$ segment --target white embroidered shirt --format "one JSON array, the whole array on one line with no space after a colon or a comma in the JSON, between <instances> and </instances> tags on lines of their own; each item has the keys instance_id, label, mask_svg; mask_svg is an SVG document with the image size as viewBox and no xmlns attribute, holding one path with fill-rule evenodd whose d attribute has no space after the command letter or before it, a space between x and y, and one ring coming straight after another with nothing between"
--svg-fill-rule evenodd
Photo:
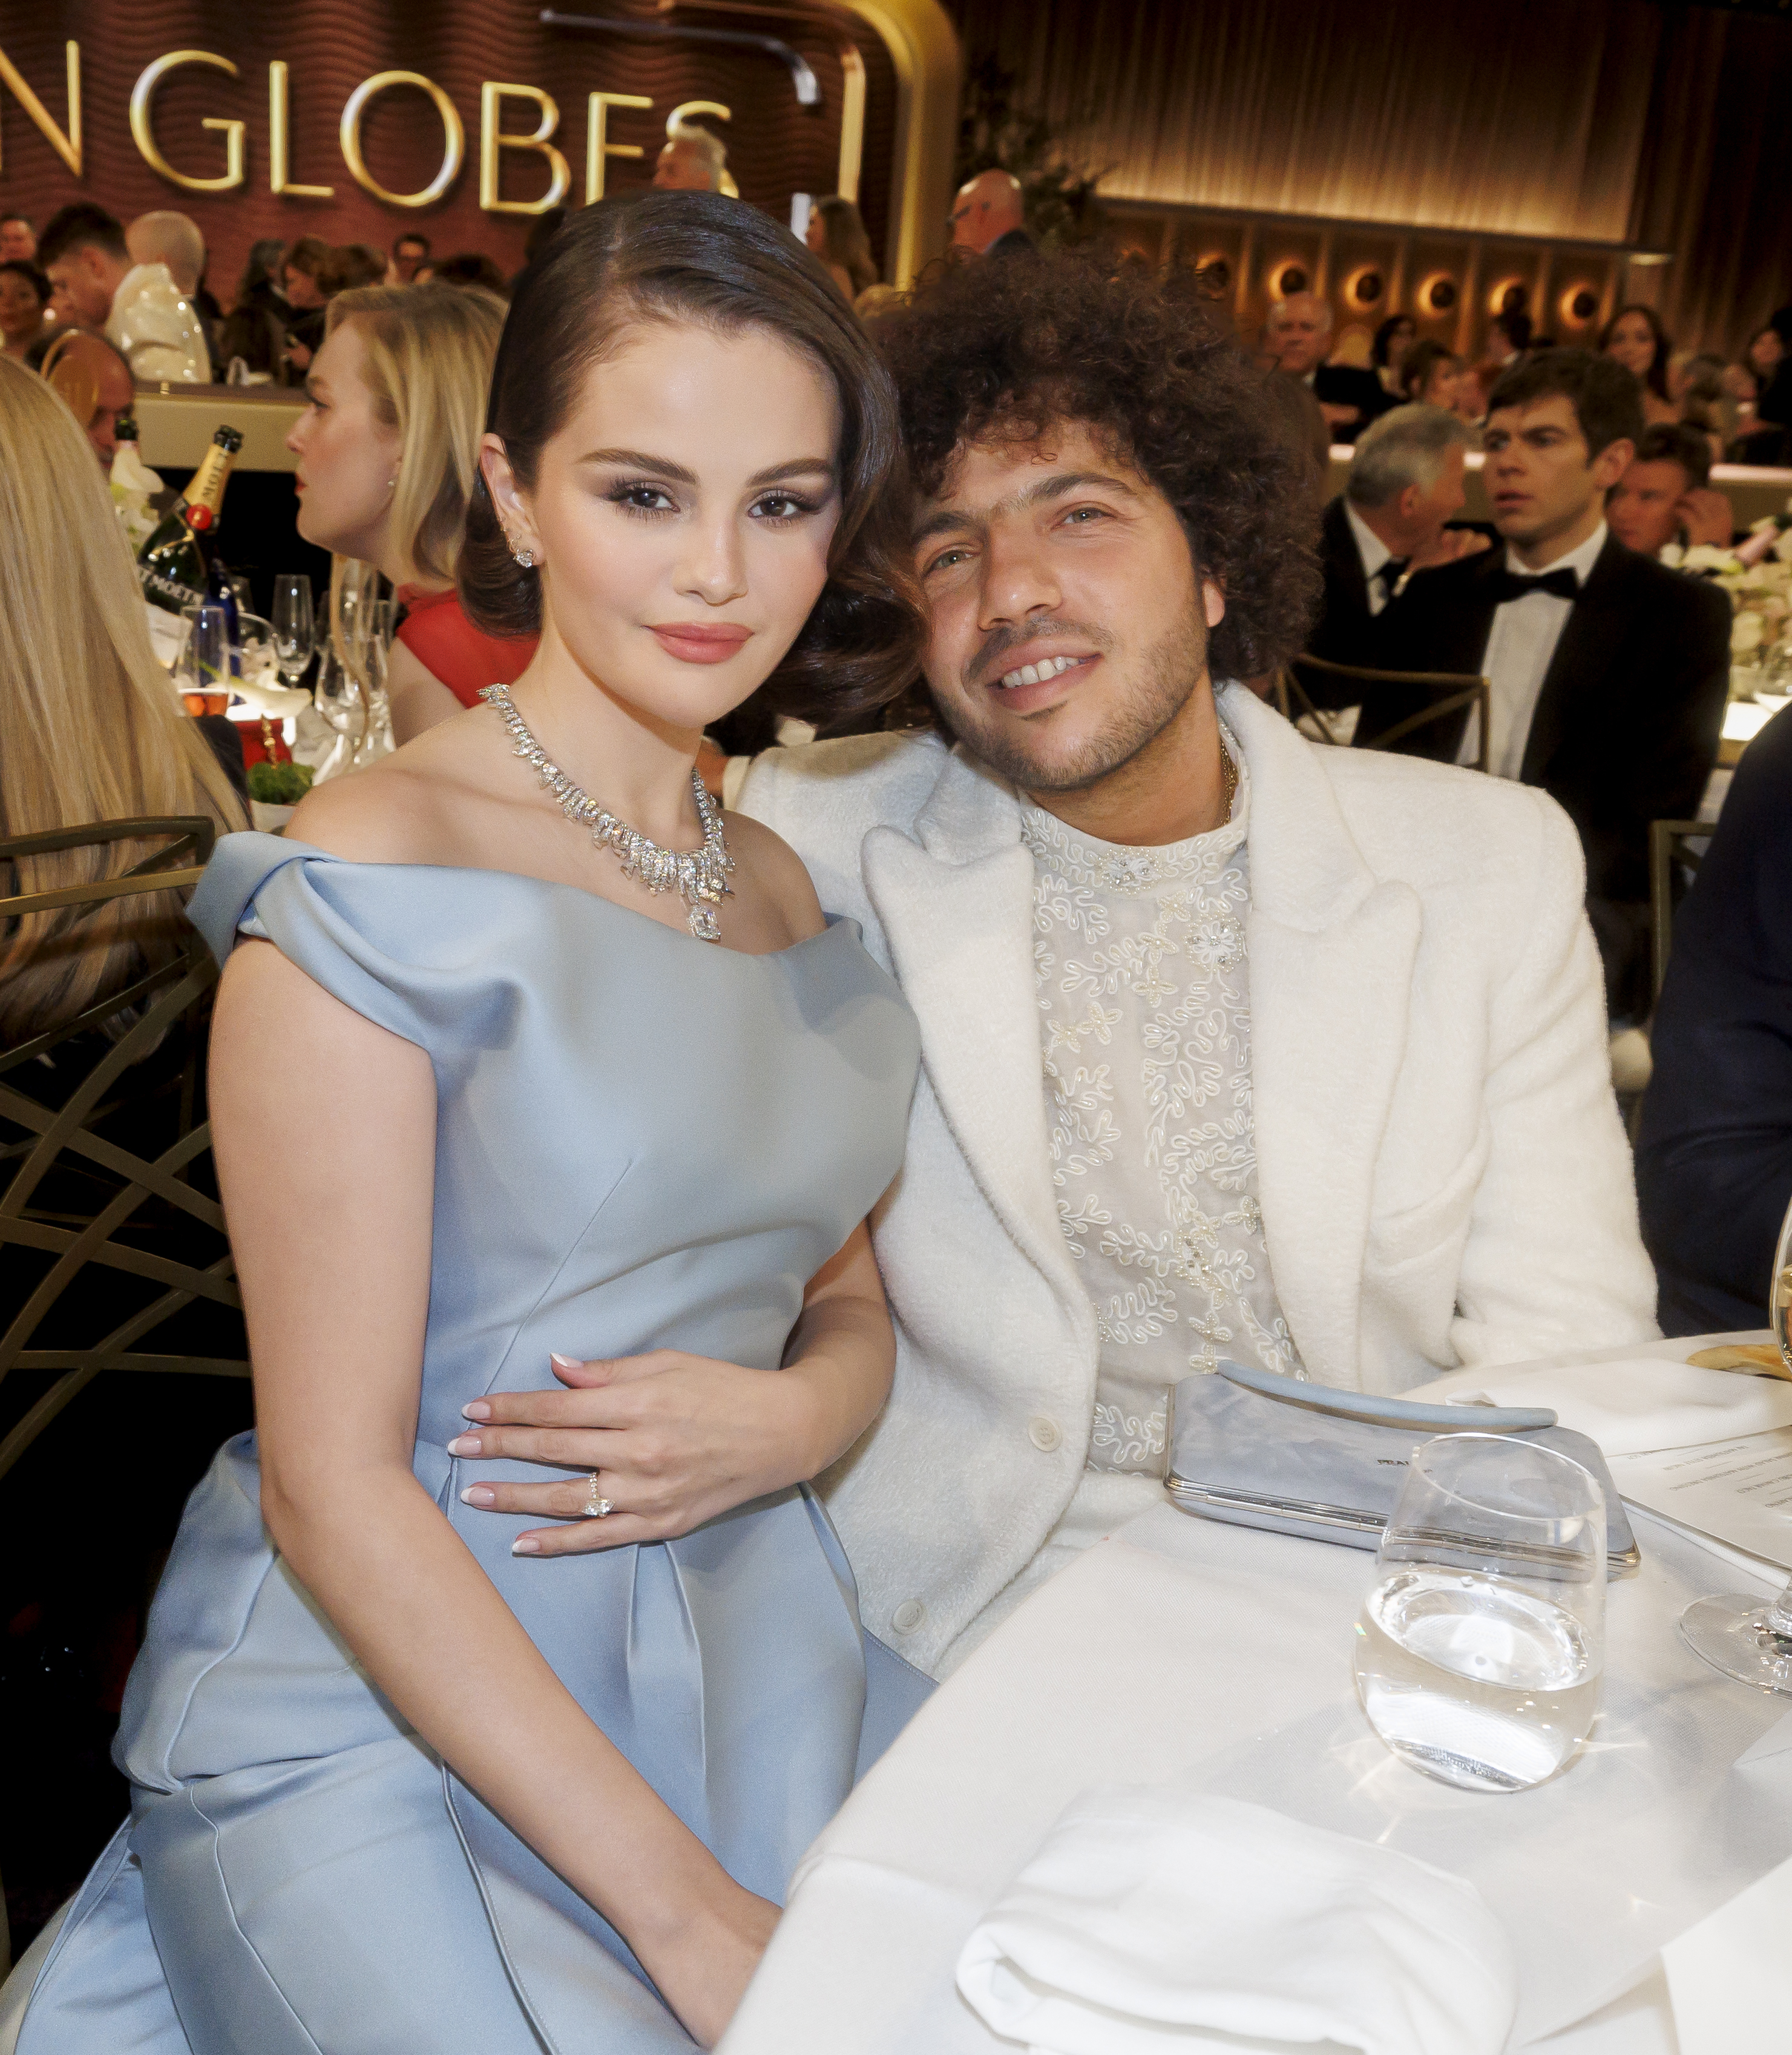
<instances>
[{"instance_id":1,"label":"white embroidered shirt","mask_svg":"<svg viewBox=\"0 0 1792 2055\"><path fill-rule=\"evenodd\" d=\"M1239 783L1231 820L1215 831L1167 846L1132 848L1079 834L1040 808L1023 808L1022 834L1035 862L1035 960L1053 1171L1061 1225L1097 1315L1100 1355L1090 1469L1163 1474L1168 1388L1225 1357L1294 1376L1305 1375L1275 1296L1257 1198L1247 953L1248 775L1235 744Z\"/></svg>"}]
</instances>

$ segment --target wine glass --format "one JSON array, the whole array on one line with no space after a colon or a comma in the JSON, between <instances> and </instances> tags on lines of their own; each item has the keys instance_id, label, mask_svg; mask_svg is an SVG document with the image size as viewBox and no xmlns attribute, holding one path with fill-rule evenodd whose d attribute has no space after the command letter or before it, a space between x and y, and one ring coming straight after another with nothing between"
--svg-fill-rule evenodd
<instances>
[{"instance_id":1,"label":"wine glass","mask_svg":"<svg viewBox=\"0 0 1792 2055\"><path fill-rule=\"evenodd\" d=\"M321 652L313 700L318 712L338 735L344 735L359 724L362 700L361 687L353 672L333 649L326 645Z\"/></svg>"},{"instance_id":2,"label":"wine glass","mask_svg":"<svg viewBox=\"0 0 1792 2055\"><path fill-rule=\"evenodd\" d=\"M341 580L341 589L334 595L331 638L339 655L358 675L360 671L372 624L373 600L367 587L351 575Z\"/></svg>"},{"instance_id":3,"label":"wine glass","mask_svg":"<svg viewBox=\"0 0 1792 2055\"><path fill-rule=\"evenodd\" d=\"M1439 1436L1418 1449L1377 1554L1378 1577L1356 1628L1355 1671L1359 1698L1378 1736L1401 1761L1435 1778L1473 1791L1506 1793L1537 1785L1561 1769L1591 1729L1603 1676L1606 1515L1602 1487L1585 1467L1556 1451L1514 1436L1463 1432Z\"/></svg>"},{"instance_id":4,"label":"wine glass","mask_svg":"<svg viewBox=\"0 0 1792 2055\"><path fill-rule=\"evenodd\" d=\"M274 594L272 617L276 658L282 679L289 687L295 687L311 661L315 645L315 621L313 590L309 575L285 573L277 578Z\"/></svg>"},{"instance_id":5,"label":"wine glass","mask_svg":"<svg viewBox=\"0 0 1792 2055\"><path fill-rule=\"evenodd\" d=\"M1680 1616L1680 1632L1690 1647L1708 1664L1734 1679L1768 1692L1792 1694L1792 1579L1775 1600L1765 1601L1745 1595L1711 1595L1694 1601ZM1788 1371L1792 1372L1792 1205L1788 1205L1776 1245L1769 1292L1769 1323Z\"/></svg>"},{"instance_id":6,"label":"wine glass","mask_svg":"<svg viewBox=\"0 0 1792 2055\"><path fill-rule=\"evenodd\" d=\"M369 589L355 594L354 629L357 646L353 653L366 697L366 720L353 752L352 766L360 768L391 751L393 743L388 684L389 652L396 613L393 602L379 598L376 590Z\"/></svg>"}]
</instances>

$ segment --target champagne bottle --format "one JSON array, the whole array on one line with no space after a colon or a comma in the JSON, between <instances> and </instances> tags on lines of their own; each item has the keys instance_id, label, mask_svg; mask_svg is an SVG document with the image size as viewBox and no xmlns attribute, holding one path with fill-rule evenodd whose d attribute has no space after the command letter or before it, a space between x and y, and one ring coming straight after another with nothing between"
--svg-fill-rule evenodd
<instances>
[{"instance_id":1,"label":"champagne bottle","mask_svg":"<svg viewBox=\"0 0 1792 2055\"><path fill-rule=\"evenodd\" d=\"M215 532L229 471L243 440L239 431L225 425L216 430L209 451L177 503L152 533L139 554L136 570L145 599L175 615L207 598L208 557L203 538Z\"/></svg>"}]
</instances>

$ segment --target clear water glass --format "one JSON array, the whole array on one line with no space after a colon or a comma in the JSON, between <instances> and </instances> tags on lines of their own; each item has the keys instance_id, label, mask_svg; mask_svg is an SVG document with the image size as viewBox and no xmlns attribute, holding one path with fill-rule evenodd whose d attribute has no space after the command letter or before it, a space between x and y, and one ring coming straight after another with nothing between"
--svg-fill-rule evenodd
<instances>
[{"instance_id":1,"label":"clear water glass","mask_svg":"<svg viewBox=\"0 0 1792 2055\"><path fill-rule=\"evenodd\" d=\"M221 605L207 602L189 610L191 620L176 676L190 713L223 713L231 695L231 652L226 609Z\"/></svg>"},{"instance_id":2,"label":"clear water glass","mask_svg":"<svg viewBox=\"0 0 1792 2055\"><path fill-rule=\"evenodd\" d=\"M1775 1600L1764 1603L1754 1596L1739 1594L1701 1598L1688 1607L1680 1621L1681 1635L1696 1654L1725 1675L1764 1691L1792 1694L1792 1580ZM1792 1374L1792 1205L1782 1221L1774 1259L1768 1298L1769 1323L1789 1374Z\"/></svg>"},{"instance_id":3,"label":"clear water glass","mask_svg":"<svg viewBox=\"0 0 1792 2055\"><path fill-rule=\"evenodd\" d=\"M1589 1471L1558 1452L1514 1437L1469 1433L1442 1435L1419 1448L1377 1555L1377 1577L1355 1631L1357 1695L1376 1733L1400 1760L1433 1777L1467 1789L1493 1793L1523 1790L1546 1781L1567 1763L1593 1724L1602 1682L1606 1570L1605 1494Z\"/></svg>"},{"instance_id":4,"label":"clear water glass","mask_svg":"<svg viewBox=\"0 0 1792 2055\"><path fill-rule=\"evenodd\" d=\"M282 677L289 687L295 687L310 661L315 649L316 629L313 589L309 574L283 574L276 578L272 606L272 621L275 654Z\"/></svg>"}]
</instances>

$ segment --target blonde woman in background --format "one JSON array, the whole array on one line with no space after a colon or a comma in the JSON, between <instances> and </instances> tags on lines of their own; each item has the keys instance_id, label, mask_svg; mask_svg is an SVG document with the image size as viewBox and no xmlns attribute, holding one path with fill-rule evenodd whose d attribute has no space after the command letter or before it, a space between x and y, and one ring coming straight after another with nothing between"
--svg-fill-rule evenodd
<instances>
[{"instance_id":1,"label":"blonde woman in background","mask_svg":"<svg viewBox=\"0 0 1792 2055\"><path fill-rule=\"evenodd\" d=\"M337 649L354 661L351 640L341 633L345 595L370 596L379 576L390 579L407 613L391 653L388 678L394 740L399 745L476 701L485 686L514 682L534 654L535 639L503 640L478 630L463 613L455 587L466 507L476 476L490 373L506 310L493 294L430 282L409 287L370 287L343 292L329 303L326 336L306 381L308 405L286 440L296 459L300 534L333 554L332 617Z\"/></svg>"},{"instance_id":2,"label":"blonde woman in background","mask_svg":"<svg viewBox=\"0 0 1792 2055\"><path fill-rule=\"evenodd\" d=\"M246 826L240 802L199 732L179 712L167 676L152 653L136 574L107 487L73 415L53 389L21 365L0 360L0 837L12 838L94 822L150 816L208 815L226 832ZM188 933L179 894L31 916L0 936L0 1044L10 1044L61 1024L181 951ZM121 873L152 853L152 845L128 842L33 858L0 866L0 889L10 893L53 889Z\"/></svg>"},{"instance_id":3,"label":"blonde woman in background","mask_svg":"<svg viewBox=\"0 0 1792 2055\"><path fill-rule=\"evenodd\" d=\"M877 282L877 271L863 222L856 203L836 195L819 199L812 207L805 231L806 246L821 259L849 305L855 302L861 294Z\"/></svg>"}]
</instances>

